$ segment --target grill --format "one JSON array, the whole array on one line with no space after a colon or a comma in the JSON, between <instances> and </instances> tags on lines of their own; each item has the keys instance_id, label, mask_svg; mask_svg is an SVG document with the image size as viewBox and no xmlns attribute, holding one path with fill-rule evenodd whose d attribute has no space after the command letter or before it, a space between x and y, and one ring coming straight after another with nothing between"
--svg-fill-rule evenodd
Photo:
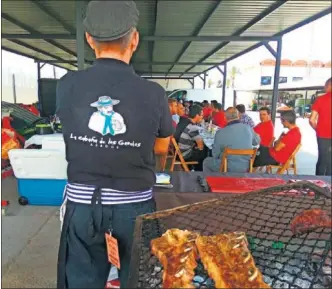
<instances>
[{"instance_id":1,"label":"grill","mask_svg":"<svg viewBox=\"0 0 332 289\"><path fill-rule=\"evenodd\" d=\"M297 214L309 209L322 209L331 215L331 201L330 194L323 189L308 182L299 182L270 188L220 200L204 202L141 216L136 221L135 233L132 254L129 288L162 288L162 267L157 258L151 254L150 243L152 239L159 237L169 229L174 228L194 231L207 236L226 232L245 231L249 242L250 250L257 266L263 274L265 282L274 288L328 288L331 284L331 228L321 228L299 235L294 235L290 229L290 223ZM213 282L208 276L200 262L195 271L194 285L198 288L214 288ZM283 195L277 194L283 191Z\"/></svg>"}]
</instances>

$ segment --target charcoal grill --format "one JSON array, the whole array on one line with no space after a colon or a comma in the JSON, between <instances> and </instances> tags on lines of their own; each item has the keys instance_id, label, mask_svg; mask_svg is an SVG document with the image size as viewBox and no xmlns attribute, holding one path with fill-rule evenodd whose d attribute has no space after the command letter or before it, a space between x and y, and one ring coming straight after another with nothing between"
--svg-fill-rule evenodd
<instances>
[{"instance_id":1,"label":"charcoal grill","mask_svg":"<svg viewBox=\"0 0 332 289\"><path fill-rule=\"evenodd\" d=\"M225 232L242 231L246 232L252 254L256 264L263 274L265 282L274 288L329 288L331 284L331 228L321 228L296 236L290 231L290 223L294 217L305 210L317 208L325 210L331 215L331 199L325 190L308 182L300 182L292 184L283 185L220 200L215 200L199 203L146 215L138 217L136 223L128 288L162 288L162 267L157 258L151 254L150 243L152 239L159 237L169 229L174 228L192 230L204 235L213 235ZM198 288L214 288L213 282L208 276L200 262L195 271L194 285ZM285 195L278 195L282 191Z\"/></svg>"}]
</instances>

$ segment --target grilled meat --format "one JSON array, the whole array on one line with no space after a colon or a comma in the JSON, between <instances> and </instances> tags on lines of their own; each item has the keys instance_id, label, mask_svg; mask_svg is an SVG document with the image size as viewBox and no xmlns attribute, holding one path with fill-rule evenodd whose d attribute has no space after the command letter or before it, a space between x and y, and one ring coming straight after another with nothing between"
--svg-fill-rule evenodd
<instances>
[{"instance_id":1,"label":"grilled meat","mask_svg":"<svg viewBox=\"0 0 332 289\"><path fill-rule=\"evenodd\" d=\"M198 235L192 232L186 230L184 231L177 229L170 229L162 237L152 240L151 243L152 253L158 258L164 269L163 276L163 288L195 288L192 283L195 274L194 269L198 266L196 261L198 257L195 241Z\"/></svg>"},{"instance_id":2,"label":"grilled meat","mask_svg":"<svg viewBox=\"0 0 332 289\"><path fill-rule=\"evenodd\" d=\"M295 217L292 221L290 225L293 234L299 234L303 233L319 228L323 227L330 228L332 227L332 221L330 216L328 215L326 211L319 209L312 209L304 211L303 212Z\"/></svg>"},{"instance_id":3,"label":"grilled meat","mask_svg":"<svg viewBox=\"0 0 332 289\"><path fill-rule=\"evenodd\" d=\"M256 266L248 248L248 245L246 237L244 233L234 232L235 233L223 234L207 237L201 236L197 238L196 243L202 262L210 277L214 280L216 288L270 288L263 280L263 276Z\"/></svg>"}]
</instances>

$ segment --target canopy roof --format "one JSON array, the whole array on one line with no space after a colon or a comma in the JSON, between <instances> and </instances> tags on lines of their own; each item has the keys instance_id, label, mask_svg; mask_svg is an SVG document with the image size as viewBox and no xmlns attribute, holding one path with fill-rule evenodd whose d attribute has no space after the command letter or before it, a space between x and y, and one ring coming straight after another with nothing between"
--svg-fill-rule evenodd
<instances>
[{"instance_id":1,"label":"canopy roof","mask_svg":"<svg viewBox=\"0 0 332 289\"><path fill-rule=\"evenodd\" d=\"M248 0L198 1L136 1L140 14L140 22L138 28L141 35L141 43L132 63L136 71L143 76L176 77L183 77L192 78L218 65L233 59L242 54L262 45L262 39L273 40L272 36L279 36L289 32L321 17L331 13L331 1L283 1L277 0L252 1ZM76 28L76 18L75 1L36 1L28 0L22 1L2 0L2 49L33 58L38 61L47 62L72 70L77 69ZM86 63L91 63L94 58L93 51L85 44L85 57Z\"/></svg>"}]
</instances>

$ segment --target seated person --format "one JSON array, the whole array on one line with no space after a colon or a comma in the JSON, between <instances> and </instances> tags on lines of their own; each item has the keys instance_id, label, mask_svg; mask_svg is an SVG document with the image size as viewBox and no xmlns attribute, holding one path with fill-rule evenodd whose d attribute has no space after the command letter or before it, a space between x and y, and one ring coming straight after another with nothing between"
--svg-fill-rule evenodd
<instances>
[{"instance_id":1,"label":"seated person","mask_svg":"<svg viewBox=\"0 0 332 289\"><path fill-rule=\"evenodd\" d=\"M203 106L203 118L205 121L209 121L210 117L211 117L212 109L208 101L206 100L204 100L202 104Z\"/></svg>"},{"instance_id":2,"label":"seated person","mask_svg":"<svg viewBox=\"0 0 332 289\"><path fill-rule=\"evenodd\" d=\"M190 102L189 101L185 101L184 103L185 113L186 117L189 113L190 105Z\"/></svg>"},{"instance_id":3,"label":"seated person","mask_svg":"<svg viewBox=\"0 0 332 289\"><path fill-rule=\"evenodd\" d=\"M218 127L223 128L227 125L227 123L224 111L223 112L222 105L219 103L212 103L212 120L213 124L217 125Z\"/></svg>"},{"instance_id":4,"label":"seated person","mask_svg":"<svg viewBox=\"0 0 332 289\"><path fill-rule=\"evenodd\" d=\"M179 117L179 122L181 118L182 117L186 117L185 110L185 106L183 104L179 103L178 104L177 110L177 114Z\"/></svg>"},{"instance_id":5,"label":"seated person","mask_svg":"<svg viewBox=\"0 0 332 289\"><path fill-rule=\"evenodd\" d=\"M296 115L294 111L285 111L281 113L281 122L285 128L288 128L289 130L286 134L284 133L282 134L272 147L262 146L260 147L258 152L254 163L254 167L257 167L269 165L275 165L282 164L286 162L297 147L301 142L301 133L299 129L296 125Z\"/></svg>"},{"instance_id":6,"label":"seated person","mask_svg":"<svg viewBox=\"0 0 332 289\"><path fill-rule=\"evenodd\" d=\"M194 166L195 170L202 171L202 165L203 161L207 155L207 151L205 147L204 148L204 143L202 138L199 134L199 128L198 124L203 120L202 106L195 105L190 109L188 118L183 120L179 129L183 129L180 135L178 143L181 152L183 156L186 161L196 161L200 164ZM175 133L179 135L179 130Z\"/></svg>"},{"instance_id":7,"label":"seated person","mask_svg":"<svg viewBox=\"0 0 332 289\"><path fill-rule=\"evenodd\" d=\"M171 115L172 115L172 123L174 128L176 128L179 118L177 114L177 100L175 99L169 98L168 101L168 103Z\"/></svg>"},{"instance_id":8,"label":"seated person","mask_svg":"<svg viewBox=\"0 0 332 289\"><path fill-rule=\"evenodd\" d=\"M261 146L264 146L268 147L272 143L274 136L274 126L271 120L270 111L271 110L267 107L263 107L259 109L259 113L261 122L259 124L254 127L254 131L260 136L261 142Z\"/></svg>"},{"instance_id":9,"label":"seated person","mask_svg":"<svg viewBox=\"0 0 332 289\"><path fill-rule=\"evenodd\" d=\"M226 110L225 114L227 123L225 128L218 130L216 134L212 151L212 156L204 160L203 167L203 171L208 173L213 172L219 172L220 170L222 156L225 148L238 149L251 149L255 146L259 145L260 137L255 133L251 127L247 125L240 122L239 118L239 114L236 108L231 107ZM239 173L247 172L249 168L250 156L227 156L228 162L228 172L241 172Z\"/></svg>"},{"instance_id":10,"label":"seated person","mask_svg":"<svg viewBox=\"0 0 332 289\"><path fill-rule=\"evenodd\" d=\"M236 106L236 108L238 111L240 115L240 122L241 122L248 125L253 128L255 125L252 119L249 115L246 114L246 110L244 105L242 104L240 104Z\"/></svg>"}]
</instances>

